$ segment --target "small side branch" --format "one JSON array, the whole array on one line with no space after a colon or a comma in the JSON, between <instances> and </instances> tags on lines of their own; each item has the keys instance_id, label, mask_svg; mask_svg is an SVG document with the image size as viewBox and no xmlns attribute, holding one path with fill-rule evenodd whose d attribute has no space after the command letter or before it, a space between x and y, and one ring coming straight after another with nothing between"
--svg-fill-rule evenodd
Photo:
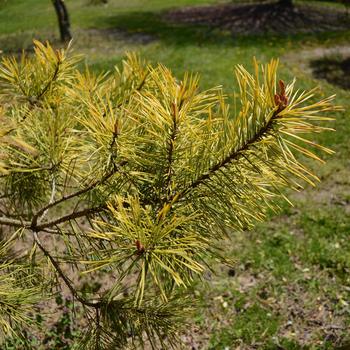
<instances>
[{"instance_id":1,"label":"small side branch","mask_svg":"<svg viewBox=\"0 0 350 350\"><path fill-rule=\"evenodd\" d=\"M57 79L60 68L61 61L57 56L57 63L55 69L55 70L52 77L51 78L37 97L37 100L39 100L44 96L51 86L53 82L55 82Z\"/></svg>"},{"instance_id":2,"label":"small side branch","mask_svg":"<svg viewBox=\"0 0 350 350\"><path fill-rule=\"evenodd\" d=\"M96 206L98 207L87 208L79 211L73 212L67 215L61 217L57 219L44 223L40 225L32 226L31 224L30 229L37 232L42 231L48 228L51 228L58 225L78 218L83 217L102 212L107 209L107 205Z\"/></svg>"},{"instance_id":3,"label":"small side branch","mask_svg":"<svg viewBox=\"0 0 350 350\"><path fill-rule=\"evenodd\" d=\"M49 203L48 205L52 204L54 201L55 196L56 192L56 181L54 175L53 175L51 191L51 194L50 198ZM48 209L45 209L40 216L40 220L42 220L46 215L48 211Z\"/></svg>"},{"instance_id":4,"label":"small side branch","mask_svg":"<svg viewBox=\"0 0 350 350\"><path fill-rule=\"evenodd\" d=\"M56 206L66 201L84 194L92 190L109 179L110 178L117 172L119 167L125 165L127 161L119 163L119 166L114 169L99 180L96 181L87 187L77 191L73 193L66 196L64 196L57 200L50 203L42 208L33 216L32 223L32 227L36 227L39 219L43 214L44 213L51 208Z\"/></svg>"},{"instance_id":5,"label":"small side branch","mask_svg":"<svg viewBox=\"0 0 350 350\"><path fill-rule=\"evenodd\" d=\"M58 274L64 282L70 291L73 296L81 303L86 306L91 307L98 308L102 305L101 304L100 302L92 302L87 300L79 295L79 294L68 277L66 276L59 265L59 264L46 249L42 244L36 232L33 233L34 240L37 245L42 252L43 252L44 256L48 258Z\"/></svg>"},{"instance_id":6,"label":"small side branch","mask_svg":"<svg viewBox=\"0 0 350 350\"><path fill-rule=\"evenodd\" d=\"M28 96L26 92L24 90L20 82L18 82L18 85L22 93L27 99L29 103L29 111L33 110L35 107L39 105L40 101L42 98L47 92L52 85L57 79L59 73L61 62L58 55L57 57L57 61L54 72L52 76L42 90L37 96ZM27 111L26 114L22 117L21 122L25 121L29 114Z\"/></svg>"},{"instance_id":7,"label":"small side branch","mask_svg":"<svg viewBox=\"0 0 350 350\"><path fill-rule=\"evenodd\" d=\"M172 125L168 142L167 155L167 164L166 173L165 171L166 177L165 186L167 193L167 198L168 200L171 195L171 182L173 174L174 149L175 140L178 132L178 109L175 103L173 103L172 106L173 109L172 114Z\"/></svg>"},{"instance_id":8,"label":"small side branch","mask_svg":"<svg viewBox=\"0 0 350 350\"><path fill-rule=\"evenodd\" d=\"M239 149L234 149L224 158L219 162L214 165L205 173L201 175L177 195L178 199L182 198L191 190L195 189L213 176L219 171L227 166L236 160L243 156L243 152L247 150L260 140L265 136L266 136L271 129L274 121L278 115L276 112L273 117L250 139L245 142Z\"/></svg>"},{"instance_id":9,"label":"small side branch","mask_svg":"<svg viewBox=\"0 0 350 350\"><path fill-rule=\"evenodd\" d=\"M19 228L28 228L31 226L31 222L27 221L20 220L8 218L6 217L0 217L0 225L2 225Z\"/></svg>"},{"instance_id":10,"label":"small side branch","mask_svg":"<svg viewBox=\"0 0 350 350\"><path fill-rule=\"evenodd\" d=\"M133 90L131 92L128 97L127 97L125 101L119 102L115 107L114 105L113 109L117 109L121 107L124 104L122 103L127 103L129 102L131 97L134 92L140 92L143 88L146 83L147 78L150 74L150 71L147 71L143 77L143 78L139 85ZM106 117L107 113L108 112L104 112L103 115L103 117Z\"/></svg>"},{"instance_id":11,"label":"small side branch","mask_svg":"<svg viewBox=\"0 0 350 350\"><path fill-rule=\"evenodd\" d=\"M5 217L0 217L0 225L2 225L17 228L31 229L32 225L30 221L26 221L13 219ZM70 232L63 232L58 229L45 228L41 230L41 231L49 234L63 236L61 235L68 236L76 236L74 233ZM93 238L94 240L93 236L88 238Z\"/></svg>"}]
</instances>

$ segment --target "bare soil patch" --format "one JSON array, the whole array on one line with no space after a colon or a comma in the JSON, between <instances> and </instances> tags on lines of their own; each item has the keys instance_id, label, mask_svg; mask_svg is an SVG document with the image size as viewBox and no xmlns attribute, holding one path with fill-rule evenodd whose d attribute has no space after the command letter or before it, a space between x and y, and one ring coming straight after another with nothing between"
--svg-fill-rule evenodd
<instances>
[{"instance_id":1,"label":"bare soil patch","mask_svg":"<svg viewBox=\"0 0 350 350\"><path fill-rule=\"evenodd\" d=\"M175 23L199 24L230 31L234 34L252 35L258 35L268 33L282 34L313 33L325 31L333 31L350 29L350 20L345 11L338 9L331 9L320 6L298 5L291 7L282 5L275 2L267 2L269 3L238 4L221 4L212 6L192 7L177 9L167 13L165 17L166 20Z\"/></svg>"}]
</instances>

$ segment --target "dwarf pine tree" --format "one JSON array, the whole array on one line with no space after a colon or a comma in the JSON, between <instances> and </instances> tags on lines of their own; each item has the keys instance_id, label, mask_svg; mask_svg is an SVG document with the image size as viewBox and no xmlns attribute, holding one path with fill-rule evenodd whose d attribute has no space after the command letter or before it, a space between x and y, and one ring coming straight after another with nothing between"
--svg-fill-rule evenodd
<instances>
[{"instance_id":1,"label":"dwarf pine tree","mask_svg":"<svg viewBox=\"0 0 350 350\"><path fill-rule=\"evenodd\" d=\"M34 55L19 59L3 58L0 67L0 101L1 105L0 154L1 223L0 324L1 337L18 336L25 327L36 309L43 313L58 290L70 294L83 311L82 336L73 349L114 349L126 347L142 348L146 342L154 348L178 346L176 334L186 322L191 302L185 290L204 272L206 259L219 254L215 243L229 237L231 231L251 228L257 220L264 220L267 209L277 209L276 199L284 196L283 188L300 189L304 182L314 184L318 179L296 156L321 160L312 150L331 151L306 138L303 134L318 133L327 129L317 123L330 119L328 113L334 110L331 97L315 102L314 91L302 92L294 89L295 82L288 84L276 80L277 61L273 60L260 68L255 61L253 75L240 66L236 66L235 73L239 88L235 110L231 111L221 87L200 92L198 76L187 74L180 81L163 65L151 66L132 54L110 75L96 75L87 70L83 73L76 68L80 57L68 55L66 50L57 50L36 41ZM84 292L80 287L79 278L92 282L100 280L103 287L97 292Z\"/></svg>"}]
</instances>

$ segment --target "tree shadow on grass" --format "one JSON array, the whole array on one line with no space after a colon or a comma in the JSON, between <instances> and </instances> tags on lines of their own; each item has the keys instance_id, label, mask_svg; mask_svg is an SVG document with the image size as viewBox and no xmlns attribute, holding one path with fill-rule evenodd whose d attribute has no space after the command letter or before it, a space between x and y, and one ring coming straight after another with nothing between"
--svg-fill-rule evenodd
<instances>
[{"instance_id":1,"label":"tree shadow on grass","mask_svg":"<svg viewBox=\"0 0 350 350\"><path fill-rule=\"evenodd\" d=\"M310 65L313 71L314 76L319 79L323 79L331 84L336 85L346 90L350 90L350 57L345 58L340 56L330 56L311 61Z\"/></svg>"},{"instance_id":2,"label":"tree shadow on grass","mask_svg":"<svg viewBox=\"0 0 350 350\"><path fill-rule=\"evenodd\" d=\"M186 23L167 20L167 14L163 12L128 12L130 13L119 14L113 17L95 19L97 25L112 30L117 29L122 30L132 35L136 33L145 33L152 36L157 40L168 46L186 46L190 45L201 46L238 46L242 48L247 47L260 47L268 45L272 43L277 46L282 47L288 42L302 43L306 41L312 41L323 42L329 40L342 38L346 39L350 31L333 31L310 33L297 33L293 34L281 32L282 33L269 33L265 35L258 35L254 34L250 35L237 34L227 29L199 23Z\"/></svg>"},{"instance_id":3,"label":"tree shadow on grass","mask_svg":"<svg viewBox=\"0 0 350 350\"><path fill-rule=\"evenodd\" d=\"M167 12L165 18L172 22L179 23L205 24L209 26L228 30L235 34L252 35L257 35L261 36L273 33L278 35L283 34L314 33L332 31L340 31L350 29L350 21L346 12L338 8L331 9L322 7L315 5L305 5L297 4L291 5L280 3L276 1L258 2L247 3L243 1L240 3L227 3L208 6L199 6L180 8Z\"/></svg>"},{"instance_id":4,"label":"tree shadow on grass","mask_svg":"<svg viewBox=\"0 0 350 350\"><path fill-rule=\"evenodd\" d=\"M177 21L168 18L170 14L180 10L154 12L146 11L126 12L107 17L101 15L94 18L94 28L79 29L72 32L77 46L81 42L83 46L89 41L89 46L93 46L96 39L100 42L107 41L118 43L122 42L139 45L146 45L156 41L160 42L169 47L203 46L210 47L237 47L244 48L253 47L258 48L270 46L271 47L282 48L293 43L296 47L306 42L315 42L322 43L326 41L338 41L345 40L349 35L350 31L332 31L313 33L269 33L265 35L259 35L255 33L250 35L234 33L229 29L202 23ZM60 46L54 34L41 32L35 33L23 32L8 36L0 36L0 46L4 53L19 53L24 49L30 51L32 47L32 40L34 36L44 41L48 40L56 46Z\"/></svg>"},{"instance_id":5,"label":"tree shadow on grass","mask_svg":"<svg viewBox=\"0 0 350 350\"><path fill-rule=\"evenodd\" d=\"M108 26L110 28L116 28L127 31L131 35L138 33L145 33L153 35L155 39L163 42L168 45L177 45L182 46L191 45L218 44L222 43L225 44L232 43L232 37L223 31L214 30L204 25L177 24L164 21L161 13L151 12L130 12L132 13L121 14L111 18L101 18L104 26Z\"/></svg>"}]
</instances>

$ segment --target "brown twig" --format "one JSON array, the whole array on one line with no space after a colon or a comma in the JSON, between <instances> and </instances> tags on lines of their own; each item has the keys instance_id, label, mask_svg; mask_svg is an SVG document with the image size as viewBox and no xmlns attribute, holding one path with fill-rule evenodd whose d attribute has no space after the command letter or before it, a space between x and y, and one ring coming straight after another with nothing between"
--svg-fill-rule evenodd
<instances>
[{"instance_id":1,"label":"brown twig","mask_svg":"<svg viewBox=\"0 0 350 350\"><path fill-rule=\"evenodd\" d=\"M86 306L91 307L97 308L101 307L101 303L100 301L92 302L87 300L81 296L80 296L78 292L74 287L72 283L69 278L65 275L58 263L52 256L49 252L42 244L36 232L33 233L34 240L37 245L42 252L43 252L44 256L48 258L58 274L64 282L70 291L73 296L74 297L81 303Z\"/></svg>"},{"instance_id":2,"label":"brown twig","mask_svg":"<svg viewBox=\"0 0 350 350\"><path fill-rule=\"evenodd\" d=\"M31 223L30 229L37 232L41 231L48 228L52 228L53 227L71 220L86 216L88 216L94 214L99 213L107 209L107 205L100 205L100 206L88 208L65 215L57 219L44 223L40 225L32 225Z\"/></svg>"},{"instance_id":3,"label":"brown twig","mask_svg":"<svg viewBox=\"0 0 350 350\"><path fill-rule=\"evenodd\" d=\"M38 220L43 213L47 210L61 203L91 191L99 185L106 181L111 177L118 171L119 167L125 165L126 161L120 163L117 167L100 179L96 181L89 186L66 196L64 196L57 200L43 207L33 216L31 225L32 227L36 227L38 222Z\"/></svg>"}]
</instances>

